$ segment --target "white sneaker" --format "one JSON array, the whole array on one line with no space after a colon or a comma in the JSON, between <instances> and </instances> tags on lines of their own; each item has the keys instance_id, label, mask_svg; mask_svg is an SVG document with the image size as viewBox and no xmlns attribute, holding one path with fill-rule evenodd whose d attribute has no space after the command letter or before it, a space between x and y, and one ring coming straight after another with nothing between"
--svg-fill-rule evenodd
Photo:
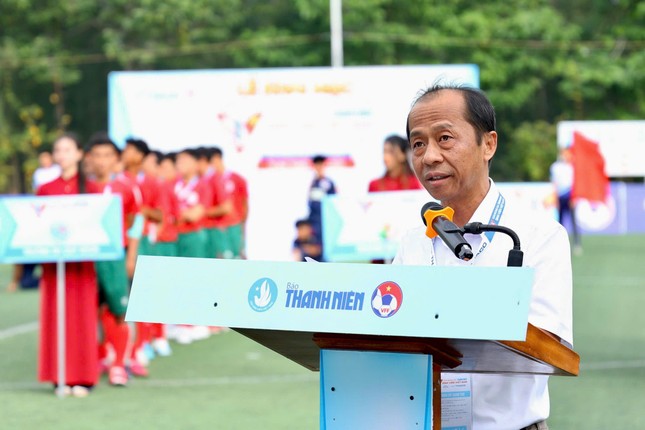
<instances>
[{"instance_id":1,"label":"white sneaker","mask_svg":"<svg viewBox=\"0 0 645 430\"><path fill-rule=\"evenodd\" d=\"M166 357L172 355L172 350L168 341L164 338L157 338L152 341L152 346L156 353L161 357Z\"/></svg>"},{"instance_id":2,"label":"white sneaker","mask_svg":"<svg viewBox=\"0 0 645 430\"><path fill-rule=\"evenodd\" d=\"M144 367L149 365L149 359L143 348L139 348L135 353L135 360Z\"/></svg>"},{"instance_id":3,"label":"white sneaker","mask_svg":"<svg viewBox=\"0 0 645 430\"><path fill-rule=\"evenodd\" d=\"M175 325L166 325L165 330L166 339L169 340L177 340L177 337L182 327Z\"/></svg>"},{"instance_id":4,"label":"white sneaker","mask_svg":"<svg viewBox=\"0 0 645 430\"><path fill-rule=\"evenodd\" d=\"M187 327L183 326L185 327L178 327L175 339L177 343L184 345L186 345L192 343L194 339L192 332L192 327Z\"/></svg>"},{"instance_id":5,"label":"white sneaker","mask_svg":"<svg viewBox=\"0 0 645 430\"><path fill-rule=\"evenodd\" d=\"M90 391L87 387L81 386L73 386L71 389L71 394L73 397L80 398L84 398L89 396L90 392Z\"/></svg>"},{"instance_id":6,"label":"white sneaker","mask_svg":"<svg viewBox=\"0 0 645 430\"><path fill-rule=\"evenodd\" d=\"M192 332L193 340L204 340L209 338L211 334L209 327L205 326L195 326L193 327L192 328Z\"/></svg>"}]
</instances>

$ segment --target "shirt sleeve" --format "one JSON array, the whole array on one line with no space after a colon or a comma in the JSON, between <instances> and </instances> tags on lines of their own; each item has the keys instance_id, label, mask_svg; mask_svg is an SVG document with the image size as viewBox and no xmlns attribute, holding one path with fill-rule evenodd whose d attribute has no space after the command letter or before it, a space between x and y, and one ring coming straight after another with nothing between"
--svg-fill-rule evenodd
<instances>
[{"instance_id":1,"label":"shirt sleeve","mask_svg":"<svg viewBox=\"0 0 645 430\"><path fill-rule=\"evenodd\" d=\"M554 222L546 231L538 231L535 239L525 253L526 262L525 266L535 268L535 273L529 317L529 322L558 336L570 344L573 345L572 310L572 275L570 249L568 235L562 226Z\"/></svg>"}]
</instances>

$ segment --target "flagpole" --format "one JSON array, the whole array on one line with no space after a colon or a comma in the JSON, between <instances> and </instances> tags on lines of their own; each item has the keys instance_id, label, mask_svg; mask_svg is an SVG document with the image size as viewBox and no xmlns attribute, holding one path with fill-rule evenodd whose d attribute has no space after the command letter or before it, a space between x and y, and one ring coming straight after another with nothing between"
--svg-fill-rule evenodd
<instances>
[{"instance_id":1,"label":"flagpole","mask_svg":"<svg viewBox=\"0 0 645 430\"><path fill-rule=\"evenodd\" d=\"M56 393L59 398L65 398L66 374L66 323L65 319L66 307L66 283L65 262L60 259L57 263L57 292L56 296L57 310L57 366L58 370L57 387Z\"/></svg>"},{"instance_id":2,"label":"flagpole","mask_svg":"<svg viewBox=\"0 0 645 430\"><path fill-rule=\"evenodd\" d=\"M342 0L330 0L330 20L331 42L331 61L332 67L337 68L343 67L344 62L343 45L342 5Z\"/></svg>"}]
</instances>

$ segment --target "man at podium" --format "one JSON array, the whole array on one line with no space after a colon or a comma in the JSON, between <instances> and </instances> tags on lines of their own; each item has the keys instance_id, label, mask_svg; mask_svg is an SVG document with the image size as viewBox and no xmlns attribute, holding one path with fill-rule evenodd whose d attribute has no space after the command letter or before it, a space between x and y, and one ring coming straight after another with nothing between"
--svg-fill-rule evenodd
<instances>
[{"instance_id":1,"label":"man at podium","mask_svg":"<svg viewBox=\"0 0 645 430\"><path fill-rule=\"evenodd\" d=\"M453 222L461 228L470 221L507 226L516 232L521 240L525 266L534 268L535 272L529 315L529 323L549 332L568 345L572 345L572 278L569 241L566 232L555 220L521 208L510 196L502 195L489 175L489 167L497 147L496 122L494 108L485 94L476 88L436 85L426 90L415 102L408 115L407 131L412 151L412 164L416 175L432 197L454 210ZM501 375L474 374L461 376L470 378L472 398L472 421L474 430L492 430L547 429L546 420L549 414L548 376L534 375ZM403 238L400 249L393 263L412 265L504 266L512 241L504 235L491 232L480 235L465 234L465 238L471 245L474 257L468 261L459 260L440 238L429 239L425 234L425 227L420 227L407 233Z\"/></svg>"}]
</instances>

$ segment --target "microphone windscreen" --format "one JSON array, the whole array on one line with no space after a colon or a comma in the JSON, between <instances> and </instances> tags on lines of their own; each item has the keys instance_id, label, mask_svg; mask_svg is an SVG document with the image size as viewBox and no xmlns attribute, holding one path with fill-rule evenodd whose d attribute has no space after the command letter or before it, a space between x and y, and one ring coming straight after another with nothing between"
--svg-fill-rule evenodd
<instances>
[{"instance_id":1,"label":"microphone windscreen","mask_svg":"<svg viewBox=\"0 0 645 430\"><path fill-rule=\"evenodd\" d=\"M440 204L436 202L432 201L423 205L422 209L421 210L421 217L423 222L427 227L427 222L425 217L425 213L429 210L436 211L440 211L444 209L444 207Z\"/></svg>"}]
</instances>

